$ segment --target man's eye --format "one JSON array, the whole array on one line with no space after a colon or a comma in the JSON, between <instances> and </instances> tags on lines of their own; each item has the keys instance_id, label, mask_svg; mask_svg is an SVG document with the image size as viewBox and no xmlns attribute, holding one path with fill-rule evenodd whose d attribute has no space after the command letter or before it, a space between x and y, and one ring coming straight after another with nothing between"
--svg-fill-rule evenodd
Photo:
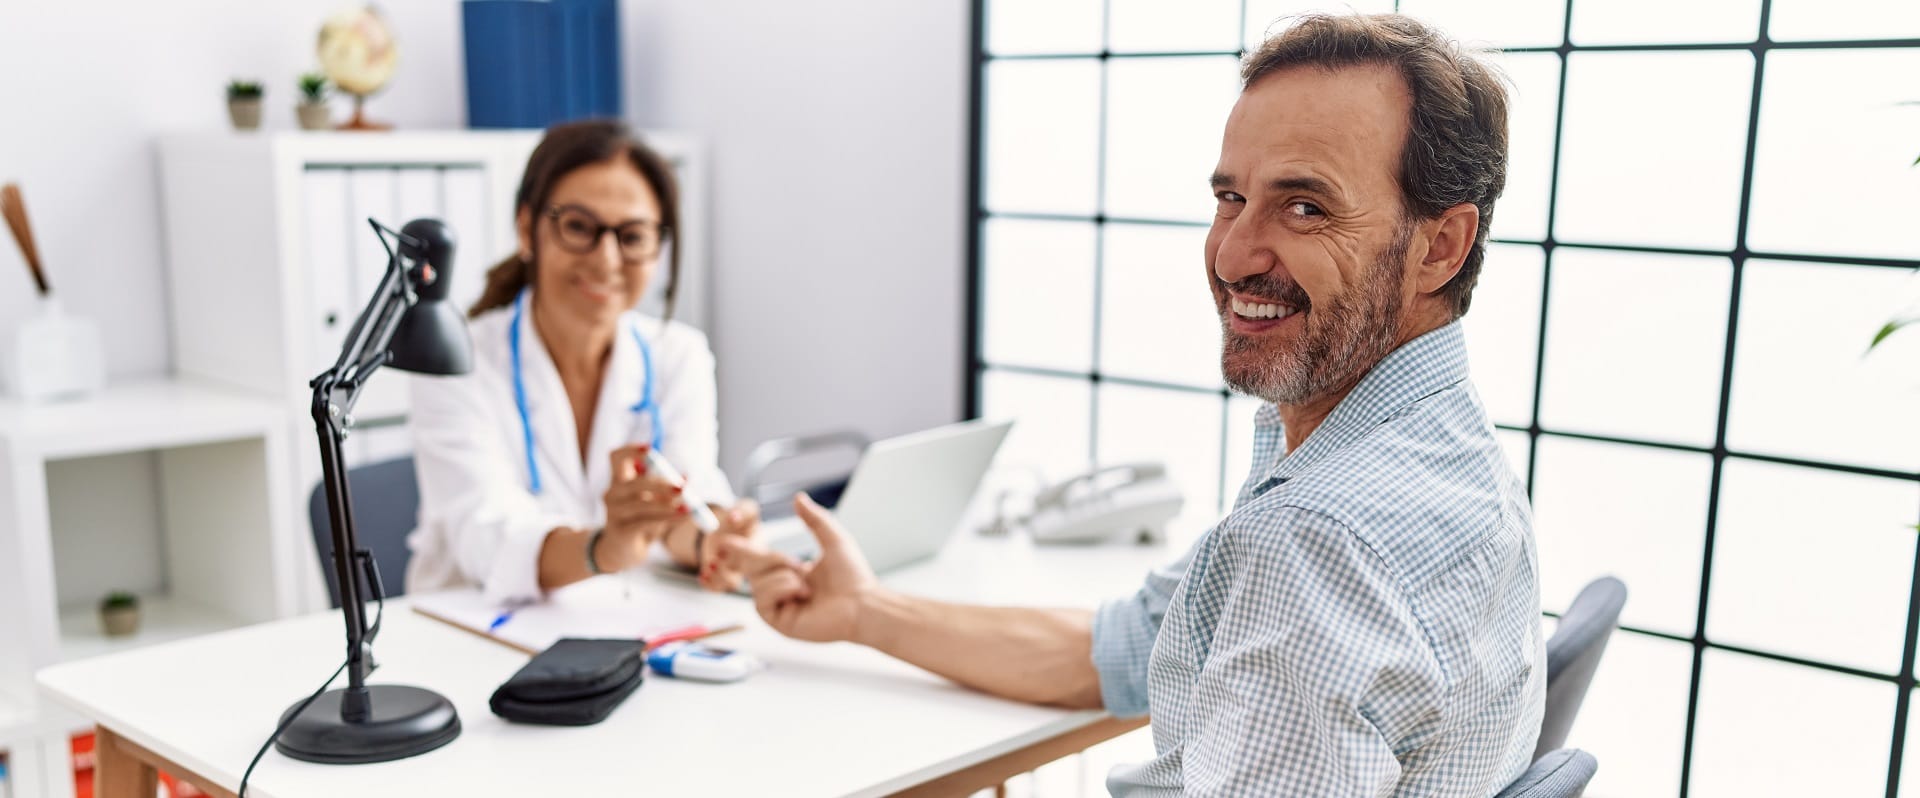
<instances>
[{"instance_id":1,"label":"man's eye","mask_svg":"<svg viewBox=\"0 0 1920 798\"><path fill-rule=\"evenodd\" d=\"M1309 202L1301 201L1297 201L1286 204L1285 209L1286 213L1298 217L1317 217L1324 216L1324 212L1317 206Z\"/></svg>"},{"instance_id":2,"label":"man's eye","mask_svg":"<svg viewBox=\"0 0 1920 798\"><path fill-rule=\"evenodd\" d=\"M1223 191L1216 193L1216 198L1219 203L1224 204L1244 204L1245 198L1235 193Z\"/></svg>"}]
</instances>

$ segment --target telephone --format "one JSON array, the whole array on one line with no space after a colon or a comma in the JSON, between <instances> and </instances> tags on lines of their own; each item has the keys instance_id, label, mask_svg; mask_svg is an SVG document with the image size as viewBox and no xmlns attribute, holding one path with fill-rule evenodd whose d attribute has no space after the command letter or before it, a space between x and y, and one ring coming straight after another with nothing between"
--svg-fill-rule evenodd
<instances>
[{"instance_id":1,"label":"telephone","mask_svg":"<svg viewBox=\"0 0 1920 798\"><path fill-rule=\"evenodd\" d=\"M1159 463L1145 462L1100 467L1047 488L1035 495L1032 512L1013 522L1026 528L1036 543L1093 543L1117 537L1132 537L1143 543L1163 539L1166 524L1179 515L1185 500L1180 488L1167 477L1165 466Z\"/></svg>"}]
</instances>

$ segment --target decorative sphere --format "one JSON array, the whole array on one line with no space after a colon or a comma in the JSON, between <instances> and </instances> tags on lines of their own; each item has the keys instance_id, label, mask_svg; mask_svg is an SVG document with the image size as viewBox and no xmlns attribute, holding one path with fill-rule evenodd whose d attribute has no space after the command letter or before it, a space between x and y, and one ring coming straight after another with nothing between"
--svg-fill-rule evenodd
<instances>
[{"instance_id":1,"label":"decorative sphere","mask_svg":"<svg viewBox=\"0 0 1920 798\"><path fill-rule=\"evenodd\" d=\"M364 96L379 91L392 77L398 62L398 48L386 22L375 7L369 5L340 11L327 19L319 33L317 53L322 70L334 84L347 93Z\"/></svg>"}]
</instances>

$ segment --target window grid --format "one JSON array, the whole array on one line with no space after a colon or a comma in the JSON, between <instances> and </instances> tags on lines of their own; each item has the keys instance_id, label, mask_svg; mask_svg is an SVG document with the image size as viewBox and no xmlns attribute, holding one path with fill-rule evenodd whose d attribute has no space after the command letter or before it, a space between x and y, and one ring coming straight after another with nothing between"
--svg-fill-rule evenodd
<instances>
[{"instance_id":1,"label":"window grid","mask_svg":"<svg viewBox=\"0 0 1920 798\"><path fill-rule=\"evenodd\" d=\"M1751 250L1746 245L1766 62L1769 51L1920 48L1920 38L1864 39L1775 42L1769 36L1772 0L1760 0L1758 35L1750 42L1577 45L1572 42L1573 0L1568 0L1559 45L1502 48L1502 53L1557 53L1560 69L1547 204L1547 235L1542 239L1496 238L1489 242L1541 246L1544 255L1531 422L1528 426L1495 425L1500 429L1527 433L1530 453L1525 476L1529 494L1533 489L1539 442L1545 436L1709 454L1712 461L1695 632L1689 637L1623 624L1621 631L1693 646L1679 793L1684 798L1689 793L1704 654L1711 649L1889 683L1898 686L1888 758L1887 797L1898 795L1920 626L1920 549L1916 554L1899 672L1892 674L1709 640L1705 635L1723 469L1730 458L1920 483L1920 473L1731 450L1725 446L1735 362L1742 278L1746 261L1755 259L1915 270L1920 260ZM1569 56L1575 52L1749 51L1755 59L1747 121L1734 247L1724 250L1556 240L1553 231L1558 197ZM1542 427L1539 422L1554 255L1559 247L1629 253L1728 257L1733 267L1713 446L1707 447ZM1086 372L989 362L981 356L981 238L986 222L994 218L1089 223L1099 230L1110 224L1209 227L1207 222L1105 215L1107 65L1113 60L1246 55L1246 50L1116 53L1105 47L1112 3L1103 3L1101 51L1084 53L990 54L984 41L986 0L974 0L968 243L969 275L965 411L972 418L982 409L981 376L990 371L1089 381L1093 388L1089 460L1097 455L1099 385L1108 382L1185 393L1215 394L1221 398L1220 503L1232 494L1227 469L1230 421L1229 390L1100 373L1099 358L1104 235L1095 235L1093 364ZM1101 66L1096 211L1093 215L991 211L984 205L984 74L990 61L1097 60ZM1245 42L1246 1L1241 1L1240 41Z\"/></svg>"}]
</instances>

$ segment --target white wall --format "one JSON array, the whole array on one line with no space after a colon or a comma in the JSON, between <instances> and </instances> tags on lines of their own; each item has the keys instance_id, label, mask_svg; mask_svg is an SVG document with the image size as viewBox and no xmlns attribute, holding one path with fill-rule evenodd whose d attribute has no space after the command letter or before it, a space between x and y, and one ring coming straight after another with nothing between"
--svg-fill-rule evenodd
<instances>
[{"instance_id":1,"label":"white wall","mask_svg":"<svg viewBox=\"0 0 1920 798\"><path fill-rule=\"evenodd\" d=\"M623 6L628 112L644 126L690 130L711 142L713 336L719 361L723 463L733 474L754 442L782 435L850 426L877 437L953 421L962 413L970 6L966 0L740 0L733 2L630 0Z\"/></svg>"}]
</instances>

